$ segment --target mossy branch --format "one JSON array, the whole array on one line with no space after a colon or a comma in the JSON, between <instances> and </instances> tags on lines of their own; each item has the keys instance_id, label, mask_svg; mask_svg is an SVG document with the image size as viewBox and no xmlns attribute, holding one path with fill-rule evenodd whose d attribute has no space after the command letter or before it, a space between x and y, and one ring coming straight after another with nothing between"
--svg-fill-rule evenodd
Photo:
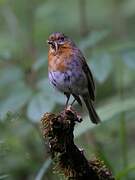
<instances>
[{"instance_id":1,"label":"mossy branch","mask_svg":"<svg viewBox=\"0 0 135 180\"><path fill-rule=\"evenodd\" d=\"M78 148L77 147L74 143L74 137L73 133L76 122L81 122L82 119L78 116L76 112L69 108L70 109L66 109L60 113L59 114L45 113L41 121L42 123L42 130L44 138L49 140L48 141L49 147L52 158L55 162L56 164L55 168L59 173L63 173L67 179L71 179L78 180L85 179L85 180L89 179L94 180L114 180L112 174L104 164L104 163L97 159L92 160L88 161L85 157L83 151Z\"/></svg>"}]
</instances>

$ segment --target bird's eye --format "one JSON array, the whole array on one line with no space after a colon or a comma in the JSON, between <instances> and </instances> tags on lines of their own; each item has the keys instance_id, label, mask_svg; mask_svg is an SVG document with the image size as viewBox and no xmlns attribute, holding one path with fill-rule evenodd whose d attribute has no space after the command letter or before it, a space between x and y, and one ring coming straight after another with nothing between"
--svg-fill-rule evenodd
<instances>
[{"instance_id":1,"label":"bird's eye","mask_svg":"<svg viewBox=\"0 0 135 180\"><path fill-rule=\"evenodd\" d=\"M61 37L60 40L63 41L64 41L64 37Z\"/></svg>"}]
</instances>

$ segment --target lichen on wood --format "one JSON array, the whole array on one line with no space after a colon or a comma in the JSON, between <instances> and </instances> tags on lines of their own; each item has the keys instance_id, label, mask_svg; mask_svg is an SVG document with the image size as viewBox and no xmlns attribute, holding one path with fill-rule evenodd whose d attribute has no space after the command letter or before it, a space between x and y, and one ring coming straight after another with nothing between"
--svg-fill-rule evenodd
<instances>
[{"instance_id":1,"label":"lichen on wood","mask_svg":"<svg viewBox=\"0 0 135 180\"><path fill-rule=\"evenodd\" d=\"M84 152L77 147L74 143L74 137L73 133L74 129L76 123L82 121L81 117L73 110L73 109L69 108L64 110L58 114L49 113L45 113L41 120L42 124L42 130L43 136L47 141L48 139L49 150L50 148L50 154L55 163L55 171L56 171L61 174L64 174L65 178L68 179L81 180L85 179L85 180L89 179L94 180L114 180L114 178L112 175L111 171L107 168L103 162L96 158L93 160L88 161L84 156Z\"/></svg>"}]
</instances>

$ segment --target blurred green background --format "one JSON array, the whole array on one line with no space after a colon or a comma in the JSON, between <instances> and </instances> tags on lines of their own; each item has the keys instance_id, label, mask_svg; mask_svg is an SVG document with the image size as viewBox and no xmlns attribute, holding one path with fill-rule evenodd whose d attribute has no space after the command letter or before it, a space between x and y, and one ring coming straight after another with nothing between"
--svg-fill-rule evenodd
<instances>
[{"instance_id":1,"label":"blurred green background","mask_svg":"<svg viewBox=\"0 0 135 180\"><path fill-rule=\"evenodd\" d=\"M47 73L47 54L48 48L46 44L46 40L51 33L58 31L63 32L72 38L84 53L93 73L96 83L96 108L103 122L99 126L92 125L87 115L83 115L84 121L78 125L75 131L76 142L79 147L85 149L85 153L88 159L98 155L111 169L118 180L135 180L135 80L135 0L52 0L0 0L0 179L15 180L43 180L58 180L63 178L53 173L51 161L49 157L47 146L44 142L41 134L40 125L40 119L44 112L52 111L57 112L63 109L66 100L64 96L58 93L52 88L48 82Z\"/></svg>"}]
</instances>

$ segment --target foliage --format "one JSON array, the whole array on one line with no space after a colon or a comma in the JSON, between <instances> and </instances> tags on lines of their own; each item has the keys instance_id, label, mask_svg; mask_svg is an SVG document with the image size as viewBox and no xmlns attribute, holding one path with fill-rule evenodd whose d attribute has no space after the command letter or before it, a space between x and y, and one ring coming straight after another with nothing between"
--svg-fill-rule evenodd
<instances>
[{"instance_id":1,"label":"foliage","mask_svg":"<svg viewBox=\"0 0 135 180\"><path fill-rule=\"evenodd\" d=\"M135 81L135 25L134 21L135 15L135 0L110 0L99 0L89 1L83 0L84 8L82 5L82 0L71 1L55 0L33 0L29 1L11 0L0 0L0 96L0 179L26 179L30 180L35 178L42 179L45 177L49 179L59 179L59 177L54 177L50 168L50 160L48 160L47 147L43 145L39 127L39 121L44 112L51 111L57 111L63 107L65 102L65 97L54 90L49 83L47 79L47 47L46 42L48 35L54 31L61 31L70 36L82 50L92 70L96 83L96 102L98 107L98 111L103 121L108 120L97 127L91 125L87 117L84 117L84 123L77 127L76 132L77 142L87 148L87 154L96 153L100 149L99 156L101 155L109 163L118 179L134 179L135 175L134 166L135 166L134 139L135 124L133 121L135 115L134 111Z\"/></svg>"}]
</instances>

